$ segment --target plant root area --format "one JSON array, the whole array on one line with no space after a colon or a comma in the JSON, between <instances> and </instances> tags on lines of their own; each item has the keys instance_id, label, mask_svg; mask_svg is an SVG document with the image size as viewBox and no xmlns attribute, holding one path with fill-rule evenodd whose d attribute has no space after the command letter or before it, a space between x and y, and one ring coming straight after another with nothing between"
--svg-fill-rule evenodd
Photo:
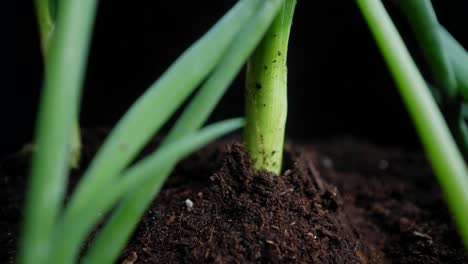
<instances>
[{"instance_id":1,"label":"plant root area","mask_svg":"<svg viewBox=\"0 0 468 264\"><path fill-rule=\"evenodd\" d=\"M201 150L179 164L145 215L118 262L127 264L138 263L468 263L468 259L435 179L423 155L396 149L383 149L368 143L347 138L335 140L325 143L306 145L287 144L283 174L277 177L265 171L255 172L243 146L232 141L220 141ZM10 158L2 163L1 186L1 263L13 263L25 183L25 164ZM87 153L85 161L93 155Z\"/></svg>"}]
</instances>

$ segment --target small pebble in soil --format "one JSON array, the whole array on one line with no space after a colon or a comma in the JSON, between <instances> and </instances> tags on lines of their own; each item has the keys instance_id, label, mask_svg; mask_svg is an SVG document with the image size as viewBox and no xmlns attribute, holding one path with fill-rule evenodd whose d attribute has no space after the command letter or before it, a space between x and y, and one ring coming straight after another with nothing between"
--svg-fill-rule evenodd
<instances>
[{"instance_id":1,"label":"small pebble in soil","mask_svg":"<svg viewBox=\"0 0 468 264\"><path fill-rule=\"evenodd\" d=\"M427 234L416 231L413 231L413 235L417 236L418 237L426 239L431 242L432 242L432 238L428 235Z\"/></svg>"},{"instance_id":2,"label":"small pebble in soil","mask_svg":"<svg viewBox=\"0 0 468 264\"><path fill-rule=\"evenodd\" d=\"M389 162L386 160L380 160L378 164L378 167L380 170L384 170L388 169L389 165Z\"/></svg>"},{"instance_id":3,"label":"small pebble in soil","mask_svg":"<svg viewBox=\"0 0 468 264\"><path fill-rule=\"evenodd\" d=\"M193 203L190 199L186 199L185 201L185 205L186 205L188 211L191 211L193 208Z\"/></svg>"},{"instance_id":4,"label":"small pebble in soil","mask_svg":"<svg viewBox=\"0 0 468 264\"><path fill-rule=\"evenodd\" d=\"M328 157L323 157L321 161L322 161L322 165L326 168L331 168L333 165L333 161Z\"/></svg>"},{"instance_id":5,"label":"small pebble in soil","mask_svg":"<svg viewBox=\"0 0 468 264\"><path fill-rule=\"evenodd\" d=\"M132 252L122 263L123 264L133 264L137 261L138 257L137 253L136 252Z\"/></svg>"},{"instance_id":6,"label":"small pebble in soil","mask_svg":"<svg viewBox=\"0 0 468 264\"><path fill-rule=\"evenodd\" d=\"M317 239L317 236L310 232L306 234L308 235L308 236L314 239Z\"/></svg>"}]
</instances>

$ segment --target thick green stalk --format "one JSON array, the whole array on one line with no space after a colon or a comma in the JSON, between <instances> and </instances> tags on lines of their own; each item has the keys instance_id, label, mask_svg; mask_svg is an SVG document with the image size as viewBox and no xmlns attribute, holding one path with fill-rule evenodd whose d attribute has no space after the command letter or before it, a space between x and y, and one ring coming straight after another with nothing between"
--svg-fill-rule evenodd
<instances>
[{"instance_id":1,"label":"thick green stalk","mask_svg":"<svg viewBox=\"0 0 468 264\"><path fill-rule=\"evenodd\" d=\"M36 0L36 11L38 20L40 35L42 52L44 60L44 66L48 65L47 64L47 55L51 41L53 37L55 28L55 24L52 13L53 6L51 6L54 2L50 0ZM75 119L74 127L72 131L72 138L70 144L70 157L69 164L71 168L78 168L81 157L82 145L81 140L79 123L78 118L79 113L77 113L77 117Z\"/></svg>"},{"instance_id":2,"label":"thick green stalk","mask_svg":"<svg viewBox=\"0 0 468 264\"><path fill-rule=\"evenodd\" d=\"M48 52L45 70L45 82L41 98L36 130L36 150L33 154L30 178L26 200L25 219L23 228L18 262L25 264L33 263L38 264L46 263L51 249L51 240L59 212L62 206L68 170L68 162L70 151L69 143L71 140L73 121L79 107L80 95L92 26L96 7L96 0L63 0L61 3L57 22ZM38 9L42 8L43 1L38 1Z\"/></svg>"},{"instance_id":3,"label":"thick green stalk","mask_svg":"<svg viewBox=\"0 0 468 264\"><path fill-rule=\"evenodd\" d=\"M289 38L296 2L296 0L286 0L281 11L277 16L268 31L248 62L246 82L246 92L245 96L246 104L246 113L247 123L244 133L244 138L247 149L254 161L254 167L259 170L264 169L279 175L281 171L286 120L287 116L287 54Z\"/></svg>"},{"instance_id":4,"label":"thick green stalk","mask_svg":"<svg viewBox=\"0 0 468 264\"><path fill-rule=\"evenodd\" d=\"M438 180L442 190L445 194L447 201L459 230L460 234L468 249L468 171L465 163L435 102L424 80L411 57L392 21L380 0L358 0L357 2L370 28L394 78L413 121Z\"/></svg>"},{"instance_id":5,"label":"thick green stalk","mask_svg":"<svg viewBox=\"0 0 468 264\"><path fill-rule=\"evenodd\" d=\"M444 48L444 44L440 33L438 21L430 0L403 0L397 2L404 13L416 37L418 44L422 51L426 60L430 67L437 88L441 89L442 95L442 100L443 104L457 104L457 94L456 80L452 65L450 62L447 50Z\"/></svg>"},{"instance_id":6,"label":"thick green stalk","mask_svg":"<svg viewBox=\"0 0 468 264\"><path fill-rule=\"evenodd\" d=\"M201 88L175 125L172 129L162 145L170 144L177 141L182 137L191 132L199 128L207 118L234 77L239 71L249 55L261 39L281 5L282 0L265 1L255 17L248 23L230 46L224 57L210 77ZM91 248L84 258L84 263L110 263L115 261L126 242L137 225L141 217L159 190L160 186L154 179L147 182L145 186L129 196L117 209L111 218L98 235ZM160 171L160 175L167 177L175 164L170 164L171 166L166 170Z\"/></svg>"}]
</instances>

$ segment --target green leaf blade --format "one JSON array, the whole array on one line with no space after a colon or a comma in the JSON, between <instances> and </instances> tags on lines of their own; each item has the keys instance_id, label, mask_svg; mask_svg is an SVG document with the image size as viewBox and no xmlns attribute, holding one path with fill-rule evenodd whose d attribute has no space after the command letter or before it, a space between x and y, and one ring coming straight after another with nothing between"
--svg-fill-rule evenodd
<instances>
[{"instance_id":1,"label":"green leaf blade","mask_svg":"<svg viewBox=\"0 0 468 264\"><path fill-rule=\"evenodd\" d=\"M457 95L456 80L452 65L450 62L447 51L444 47L443 41L439 29L439 23L438 21L430 0L405 0L401 1L396 1L405 15L416 37L419 46L423 52L425 58L429 65L437 87L442 91L444 102L450 104L457 103L456 99Z\"/></svg>"},{"instance_id":2,"label":"green leaf blade","mask_svg":"<svg viewBox=\"0 0 468 264\"><path fill-rule=\"evenodd\" d=\"M26 264L33 263L46 263L51 246L50 242L59 212L62 206L68 171L69 144L72 131L73 121L78 112L85 66L86 64L91 32L96 8L96 0L83 0L81 1L63 1L57 20L54 36L51 40L46 64L44 89L41 96L40 107L37 122L35 141L36 146L32 161L29 188L26 199L25 220L22 232L18 262ZM37 8L39 13L48 11L44 1L37 1Z\"/></svg>"},{"instance_id":3,"label":"green leaf blade","mask_svg":"<svg viewBox=\"0 0 468 264\"><path fill-rule=\"evenodd\" d=\"M443 43L448 54L450 60L452 64L457 81L458 87L459 92L463 99L465 103L468 102L468 53L460 43L442 26L440 26L440 32L442 37Z\"/></svg>"},{"instance_id":4,"label":"green leaf blade","mask_svg":"<svg viewBox=\"0 0 468 264\"><path fill-rule=\"evenodd\" d=\"M447 202L459 229L459 233L468 249L468 201L468 172L466 164L452 137L441 113L424 80L411 57L392 21L385 9L381 1L373 0L358 0L357 2L369 26L389 68L393 76L413 121L427 155L440 185L446 197Z\"/></svg>"},{"instance_id":5,"label":"green leaf blade","mask_svg":"<svg viewBox=\"0 0 468 264\"><path fill-rule=\"evenodd\" d=\"M167 174L159 173L167 170L172 164L177 162L191 153L215 139L243 126L244 122L242 118L237 118L216 123L186 136L178 141L163 146L143 160L134 165L128 170L123 173L123 176L107 188L105 192L95 192L92 196L88 196L86 201L89 206L75 215L65 215L61 224L57 229L56 245L51 263L70 263L72 259L76 258L80 244L92 230L93 227L99 222L100 218L111 210L118 200L122 199L124 195L131 191L137 192L146 185L149 180L160 188L166 179ZM120 233L119 229L112 231Z\"/></svg>"}]
</instances>

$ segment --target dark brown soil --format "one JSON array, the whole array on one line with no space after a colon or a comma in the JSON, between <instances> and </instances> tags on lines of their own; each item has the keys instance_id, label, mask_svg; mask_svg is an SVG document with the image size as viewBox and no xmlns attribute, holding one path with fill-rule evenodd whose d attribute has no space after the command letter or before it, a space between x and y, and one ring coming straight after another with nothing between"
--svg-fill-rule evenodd
<instances>
[{"instance_id":1,"label":"dark brown soil","mask_svg":"<svg viewBox=\"0 0 468 264\"><path fill-rule=\"evenodd\" d=\"M442 197L427 163L422 155L396 150L382 149L369 144L348 139L307 146L288 145L283 175L276 177L264 172L254 173L241 145L224 141L206 148L193 155L179 165L147 213L118 263L366 263L468 263L468 259L457 235ZM11 262L15 247L18 225L21 215L20 205L24 188L24 169L26 164L11 157L3 163L0 186L1 190L0 233L1 248L0 263ZM90 145L97 145L99 141L91 138ZM192 208L187 207L187 199L194 203ZM85 158L85 162L91 158L89 153Z\"/></svg>"}]
</instances>

